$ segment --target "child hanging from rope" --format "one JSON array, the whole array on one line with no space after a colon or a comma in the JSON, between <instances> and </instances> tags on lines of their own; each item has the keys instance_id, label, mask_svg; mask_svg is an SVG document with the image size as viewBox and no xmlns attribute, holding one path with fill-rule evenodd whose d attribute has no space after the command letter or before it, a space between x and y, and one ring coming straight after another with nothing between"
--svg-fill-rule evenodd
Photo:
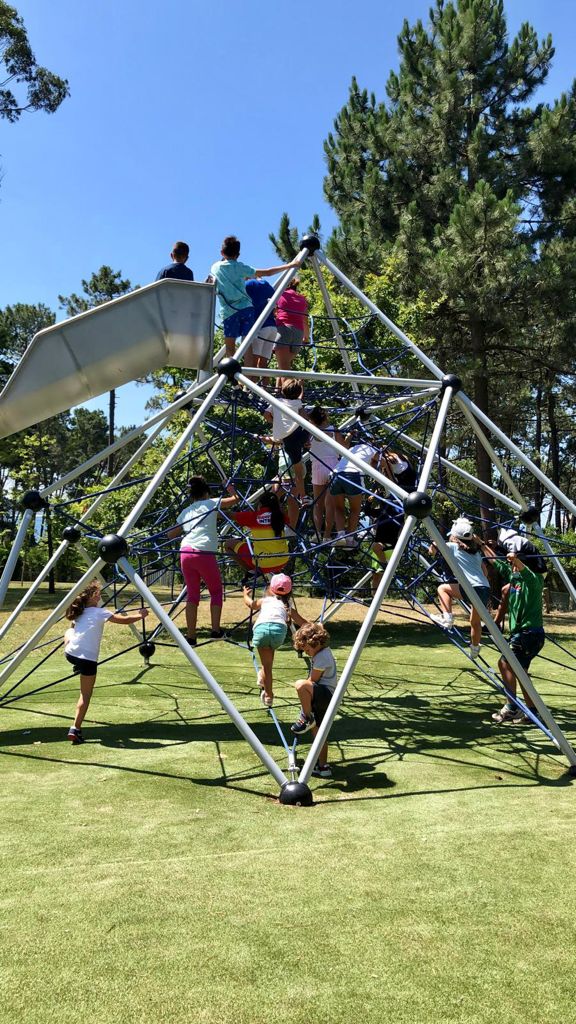
<instances>
[{"instance_id":1,"label":"child hanging from rope","mask_svg":"<svg viewBox=\"0 0 576 1024\"><path fill-rule=\"evenodd\" d=\"M472 524L467 518L460 517L453 523L447 545L466 579L486 608L490 595L490 589L478 538L475 536ZM437 591L442 613L431 616L432 620L447 630L452 629L454 621L452 606L453 599L458 599L462 597L460 585L456 579L452 577L438 586ZM472 658L478 658L480 652L482 621L476 609L472 605L470 613L470 654ZM436 545L432 544L428 550L431 555L437 555Z\"/></svg>"},{"instance_id":2,"label":"child hanging from rope","mask_svg":"<svg viewBox=\"0 0 576 1024\"><path fill-rule=\"evenodd\" d=\"M104 625L108 622L128 625L144 619L148 616L148 609L144 607L131 614L116 613L113 609L100 608L101 588L99 581L92 581L87 588L75 597L66 612L66 617L73 625L66 630L64 638L64 651L66 659L73 667L74 673L80 675L80 695L73 724L68 731L68 739L75 745L85 743L81 727L89 706L97 674L99 652Z\"/></svg>"},{"instance_id":3,"label":"child hanging from rope","mask_svg":"<svg viewBox=\"0 0 576 1024\"><path fill-rule=\"evenodd\" d=\"M292 496L288 501L290 525L294 530L299 514L299 505L305 497L305 469L302 459L303 451L309 440L310 434L282 410L270 405L263 415L272 425L272 436L263 438L264 442L275 444L282 443L290 470L294 477ZM304 394L301 381L292 379L285 379L281 389L282 403L299 414L302 407Z\"/></svg>"},{"instance_id":4,"label":"child hanging from rope","mask_svg":"<svg viewBox=\"0 0 576 1024\"><path fill-rule=\"evenodd\" d=\"M258 651L262 667L258 673L258 684L260 688L260 698L265 706L271 707L274 699L272 669L275 651L284 643L290 619L289 595L292 589L292 579L285 574L281 573L272 576L264 597L253 599L247 587L243 587L243 601L250 610L259 612L254 624L252 641L253 645Z\"/></svg>"},{"instance_id":5,"label":"child hanging from rope","mask_svg":"<svg viewBox=\"0 0 576 1024\"><path fill-rule=\"evenodd\" d=\"M296 650L301 651L311 660L310 670L307 678L298 680L295 684L302 710L297 721L292 724L291 731L299 737L311 729L314 736L324 718L335 689L337 681L337 669L334 657L329 646L329 634L321 623L305 622L294 636L293 642ZM323 778L332 778L332 772L328 763L328 746L327 741L322 747L312 775Z\"/></svg>"},{"instance_id":6,"label":"child hanging from rope","mask_svg":"<svg viewBox=\"0 0 576 1024\"><path fill-rule=\"evenodd\" d=\"M218 549L217 517L219 512L236 504L239 498L232 484L227 489L230 497L216 499L211 498L208 482L201 476L192 476L188 483L191 502L177 517L178 525L165 531L170 539L181 537L180 554L181 569L186 584L187 594L185 610L188 642L192 647L197 644L196 631L201 582L205 582L210 594L211 639L220 639L224 634L220 627L223 598L222 580L216 556Z\"/></svg>"}]
</instances>

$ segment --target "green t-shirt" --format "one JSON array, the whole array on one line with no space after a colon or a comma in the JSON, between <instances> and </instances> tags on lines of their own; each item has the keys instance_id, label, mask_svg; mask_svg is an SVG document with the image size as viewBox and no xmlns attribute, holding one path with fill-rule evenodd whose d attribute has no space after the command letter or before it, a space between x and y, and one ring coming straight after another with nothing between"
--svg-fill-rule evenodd
<instances>
[{"instance_id":1,"label":"green t-shirt","mask_svg":"<svg viewBox=\"0 0 576 1024\"><path fill-rule=\"evenodd\" d=\"M510 582L509 610L510 628L512 633L523 630L543 628L542 605L542 594L544 582L543 576L525 567L519 572L514 571L508 562L496 560L494 564L503 577Z\"/></svg>"},{"instance_id":2,"label":"green t-shirt","mask_svg":"<svg viewBox=\"0 0 576 1024\"><path fill-rule=\"evenodd\" d=\"M211 268L211 275L215 278L217 293L223 318L226 319L239 310L252 307L252 302L245 288L245 280L255 277L255 269L237 260L228 260L224 259L214 263Z\"/></svg>"}]
</instances>

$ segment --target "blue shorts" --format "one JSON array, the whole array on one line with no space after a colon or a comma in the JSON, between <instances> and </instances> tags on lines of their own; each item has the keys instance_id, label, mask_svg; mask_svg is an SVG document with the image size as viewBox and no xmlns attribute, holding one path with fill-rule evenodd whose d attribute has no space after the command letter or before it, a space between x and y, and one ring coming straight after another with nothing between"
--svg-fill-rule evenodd
<instances>
[{"instance_id":1,"label":"blue shorts","mask_svg":"<svg viewBox=\"0 0 576 1024\"><path fill-rule=\"evenodd\" d=\"M508 642L522 667L527 671L533 658L537 655L544 645L545 639L544 628L536 628L523 630L514 633L508 638Z\"/></svg>"},{"instance_id":2,"label":"blue shorts","mask_svg":"<svg viewBox=\"0 0 576 1024\"><path fill-rule=\"evenodd\" d=\"M342 495L352 496L364 494L364 479L361 473L334 473L330 487L330 494L334 496Z\"/></svg>"},{"instance_id":3,"label":"blue shorts","mask_svg":"<svg viewBox=\"0 0 576 1024\"><path fill-rule=\"evenodd\" d=\"M248 332L255 322L255 311L252 305L238 310L229 317L224 320L223 325L224 336L230 338L244 337Z\"/></svg>"},{"instance_id":4,"label":"blue shorts","mask_svg":"<svg viewBox=\"0 0 576 1024\"><path fill-rule=\"evenodd\" d=\"M472 589L474 589L476 596L481 600L483 604L487 607L490 596L490 586L476 586Z\"/></svg>"},{"instance_id":5,"label":"blue shorts","mask_svg":"<svg viewBox=\"0 0 576 1024\"><path fill-rule=\"evenodd\" d=\"M279 623L260 623L254 627L252 641L254 648L266 647L275 650L281 646L286 636L287 630L287 626Z\"/></svg>"}]
</instances>

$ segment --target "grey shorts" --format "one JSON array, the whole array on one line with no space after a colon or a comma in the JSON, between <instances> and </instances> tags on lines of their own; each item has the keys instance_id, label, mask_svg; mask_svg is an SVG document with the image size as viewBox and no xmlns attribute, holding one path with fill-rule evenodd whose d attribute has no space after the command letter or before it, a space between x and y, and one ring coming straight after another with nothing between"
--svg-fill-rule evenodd
<instances>
[{"instance_id":1,"label":"grey shorts","mask_svg":"<svg viewBox=\"0 0 576 1024\"><path fill-rule=\"evenodd\" d=\"M304 332L301 330L292 326L280 323L277 327L279 338L276 343L276 347L289 347L294 350L298 349L304 345Z\"/></svg>"}]
</instances>

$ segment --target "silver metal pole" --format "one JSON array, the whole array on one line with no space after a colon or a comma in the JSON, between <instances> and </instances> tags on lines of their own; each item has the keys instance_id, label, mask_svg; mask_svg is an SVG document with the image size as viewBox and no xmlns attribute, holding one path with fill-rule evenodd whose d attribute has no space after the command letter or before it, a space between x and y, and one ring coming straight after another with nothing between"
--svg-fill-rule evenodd
<instances>
[{"instance_id":1,"label":"silver metal pole","mask_svg":"<svg viewBox=\"0 0 576 1024\"><path fill-rule=\"evenodd\" d=\"M45 565L31 586L24 595L17 606L0 629L0 640L6 634L37 591L40 585L60 559L69 546L69 541L63 540L51 558ZM108 497L112 490L129 471L161 432L165 429L166 423L162 422L142 444L134 454L118 472L105 490L95 500L89 508L82 516L78 522L82 523L88 522L102 502ZM83 552L84 560L91 564L92 558Z\"/></svg>"},{"instance_id":2,"label":"silver metal pole","mask_svg":"<svg viewBox=\"0 0 576 1024\"><path fill-rule=\"evenodd\" d=\"M57 490L61 489L98 463L102 461L110 455L124 447L134 439L160 422L165 426L170 418L193 398L207 391L217 379L215 374L200 384L193 385L186 394L156 414L139 426L134 428L116 441L68 473L40 491L41 495L45 497Z\"/></svg>"},{"instance_id":3,"label":"silver metal pole","mask_svg":"<svg viewBox=\"0 0 576 1024\"><path fill-rule=\"evenodd\" d=\"M339 456L344 457L362 473L371 477L381 485L396 496L402 499L407 495L407 491L365 462L349 450L334 440L331 435L326 434L312 423L301 416L274 395L266 391L242 373L238 373L235 378L241 383L245 384L247 388L270 405L280 409L291 419L315 437L326 442Z\"/></svg>"},{"instance_id":4,"label":"silver metal pole","mask_svg":"<svg viewBox=\"0 0 576 1024\"><path fill-rule=\"evenodd\" d=\"M364 305L401 341L406 345L440 381L444 375L438 366L391 320L358 288L327 258L323 252L317 251L317 259L327 267L352 293Z\"/></svg>"},{"instance_id":5,"label":"silver metal pole","mask_svg":"<svg viewBox=\"0 0 576 1024\"><path fill-rule=\"evenodd\" d=\"M353 374L352 365L339 326L338 319L335 314L331 299L323 277L316 256L315 252L311 257L310 262L313 268L317 282L321 292L324 303L335 339L344 365L349 374ZM354 391L359 392L359 386L354 382L352 386Z\"/></svg>"},{"instance_id":6,"label":"silver metal pole","mask_svg":"<svg viewBox=\"0 0 576 1024\"><path fill-rule=\"evenodd\" d=\"M36 513L27 508L22 515L19 527L11 550L8 557L0 579L0 608L3 603L16 566L17 561L24 543L31 520L35 517Z\"/></svg>"},{"instance_id":7,"label":"silver metal pole","mask_svg":"<svg viewBox=\"0 0 576 1024\"><path fill-rule=\"evenodd\" d=\"M407 386L421 387L426 389L429 393L438 392L442 387L441 383L429 379L385 377L372 377L362 376L358 374L320 372L290 370L290 379L315 382L320 381L339 382L362 385L372 387L376 386L393 388ZM282 371L276 368L265 368L243 367L241 372L249 376L275 378L283 375ZM411 396L405 396L404 400L409 401Z\"/></svg>"},{"instance_id":8,"label":"silver metal pole","mask_svg":"<svg viewBox=\"0 0 576 1024\"><path fill-rule=\"evenodd\" d=\"M406 520L368 611L335 689L324 718L320 725L298 779L299 783L307 783L318 758L319 753L328 736L333 722L346 691L352 674L363 651L371 629L411 534L417 524L417 520L410 515Z\"/></svg>"},{"instance_id":9,"label":"silver metal pole","mask_svg":"<svg viewBox=\"0 0 576 1024\"><path fill-rule=\"evenodd\" d=\"M488 630L497 648L508 662L523 688L530 697L537 711L571 765L576 765L576 753L558 726L554 718L536 690L528 674L519 662L514 652L495 623L487 609L465 577L452 553L431 518L427 517L423 523L431 539L438 549L457 579L469 602L477 611Z\"/></svg>"},{"instance_id":10,"label":"silver metal pole","mask_svg":"<svg viewBox=\"0 0 576 1024\"><path fill-rule=\"evenodd\" d=\"M250 346L252 342L257 335L259 330L275 307L279 298L286 289L293 278L298 272L299 267L294 267L287 271L283 272L279 282L275 288L273 294L257 319L253 325L242 340L235 353L234 358L240 360ZM295 259L299 262L299 266L304 262L309 252L308 248L303 248Z\"/></svg>"},{"instance_id":11,"label":"silver metal pole","mask_svg":"<svg viewBox=\"0 0 576 1024\"><path fill-rule=\"evenodd\" d=\"M234 705L177 628L141 578L134 570L127 559L121 558L118 564L150 607L197 673L204 681L214 696L269 772L280 786L284 785L288 780Z\"/></svg>"},{"instance_id":12,"label":"silver metal pole","mask_svg":"<svg viewBox=\"0 0 576 1024\"><path fill-rule=\"evenodd\" d=\"M448 412L451 400L454 394L454 389L448 385L444 392L426 455L416 490L423 491L427 488L435 461L437 457L437 453Z\"/></svg>"},{"instance_id":13,"label":"silver metal pole","mask_svg":"<svg viewBox=\"0 0 576 1024\"><path fill-rule=\"evenodd\" d=\"M552 547L539 524L534 524L533 530L543 544L547 552L554 560L554 567L562 579L567 589L569 594L576 605L576 588L566 571L562 563L561 558L556 553Z\"/></svg>"},{"instance_id":14,"label":"silver metal pole","mask_svg":"<svg viewBox=\"0 0 576 1024\"><path fill-rule=\"evenodd\" d=\"M547 489L572 515L576 515L576 506L528 457L524 455L520 448L513 442L464 394L458 394L459 403L464 403L483 424L517 457L524 466L530 470L533 474Z\"/></svg>"}]
</instances>

